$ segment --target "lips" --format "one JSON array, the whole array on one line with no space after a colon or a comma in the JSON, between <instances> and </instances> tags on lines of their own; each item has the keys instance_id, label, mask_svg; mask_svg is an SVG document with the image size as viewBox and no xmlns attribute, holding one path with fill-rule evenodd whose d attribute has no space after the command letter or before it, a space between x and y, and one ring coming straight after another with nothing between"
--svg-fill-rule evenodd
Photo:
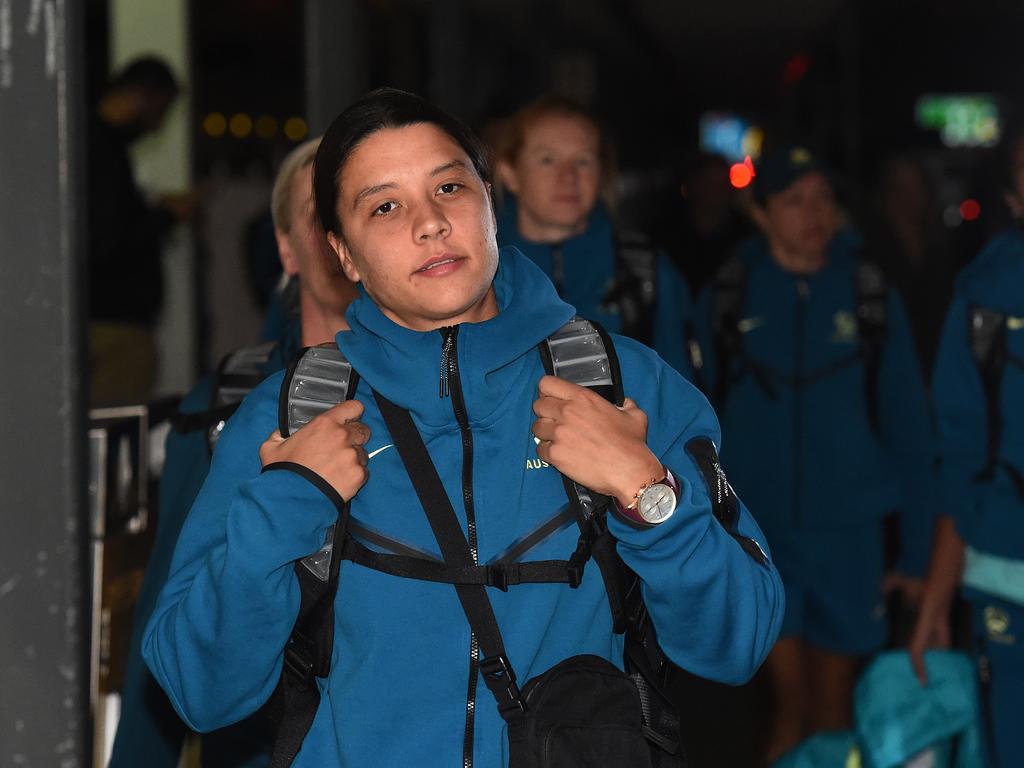
<instances>
[{"instance_id":1,"label":"lips","mask_svg":"<svg viewBox=\"0 0 1024 768\"><path fill-rule=\"evenodd\" d=\"M416 273L430 274L432 273L437 274L451 271L456 268L466 257L450 254L442 254L438 256L430 258L417 269Z\"/></svg>"}]
</instances>

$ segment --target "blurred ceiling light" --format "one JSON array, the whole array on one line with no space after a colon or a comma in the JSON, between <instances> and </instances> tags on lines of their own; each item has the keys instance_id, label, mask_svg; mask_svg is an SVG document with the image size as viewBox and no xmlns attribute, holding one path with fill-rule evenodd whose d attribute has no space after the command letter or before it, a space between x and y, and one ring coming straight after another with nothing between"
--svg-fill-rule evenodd
<instances>
[{"instance_id":1,"label":"blurred ceiling light","mask_svg":"<svg viewBox=\"0 0 1024 768\"><path fill-rule=\"evenodd\" d=\"M288 139L295 142L301 141L308 133L308 127L306 121L299 117L291 117L285 122L283 130Z\"/></svg>"},{"instance_id":2,"label":"blurred ceiling light","mask_svg":"<svg viewBox=\"0 0 1024 768\"><path fill-rule=\"evenodd\" d=\"M224 115L218 112L212 112L207 114L203 121L202 126L203 131L208 135L215 138L223 136L227 129L227 121Z\"/></svg>"},{"instance_id":3,"label":"blurred ceiling light","mask_svg":"<svg viewBox=\"0 0 1024 768\"><path fill-rule=\"evenodd\" d=\"M229 129L231 134L237 138L245 138L249 136L253 129L253 121L249 115L242 113L237 113L230 118Z\"/></svg>"},{"instance_id":4,"label":"blurred ceiling light","mask_svg":"<svg viewBox=\"0 0 1024 768\"><path fill-rule=\"evenodd\" d=\"M274 136L278 129L277 121L273 116L267 115L262 115L256 120L255 127L255 132L261 138L268 139Z\"/></svg>"}]
</instances>

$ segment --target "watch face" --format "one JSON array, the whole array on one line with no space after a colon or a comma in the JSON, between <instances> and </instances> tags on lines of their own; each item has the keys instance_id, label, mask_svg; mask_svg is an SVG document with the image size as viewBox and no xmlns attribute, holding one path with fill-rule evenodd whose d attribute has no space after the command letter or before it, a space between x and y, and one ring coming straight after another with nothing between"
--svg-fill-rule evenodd
<instances>
[{"instance_id":1,"label":"watch face","mask_svg":"<svg viewBox=\"0 0 1024 768\"><path fill-rule=\"evenodd\" d=\"M637 508L640 515L645 521L651 524L660 523L669 518L675 510L677 502L676 496L671 487L665 484L659 483L649 487L641 494Z\"/></svg>"}]
</instances>

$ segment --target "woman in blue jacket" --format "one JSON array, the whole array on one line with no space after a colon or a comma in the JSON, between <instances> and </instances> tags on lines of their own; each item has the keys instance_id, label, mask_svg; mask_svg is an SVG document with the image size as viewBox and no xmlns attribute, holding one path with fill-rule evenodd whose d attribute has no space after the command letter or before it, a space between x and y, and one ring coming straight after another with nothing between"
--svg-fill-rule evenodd
<instances>
[{"instance_id":1,"label":"woman in blue jacket","mask_svg":"<svg viewBox=\"0 0 1024 768\"><path fill-rule=\"evenodd\" d=\"M325 135L314 166L317 209L345 272L364 292L346 313L350 329L337 334L338 346L361 377L354 399L333 407L287 438L276 431L282 375L273 376L248 397L221 436L210 473L179 540L169 578L144 636L145 659L185 721L202 731L242 719L266 703L278 680L301 598L294 563L319 549L344 500L351 500L351 525L403 543L406 551L436 553L438 545L378 406L378 395L409 411L470 546L473 563L488 564L565 505L562 473L623 506L606 520L621 557L638 575L662 648L674 662L706 677L739 684L752 676L774 642L783 611L782 587L757 526L744 508L730 531L713 516L708 488L687 445L696 438L719 439L717 423L704 398L653 353L629 339L614 338L628 398L622 409L564 380L544 376L537 345L575 315L540 271L514 249L498 250L484 156L475 138L456 120L411 94L388 90L373 92L342 113ZM482 684L480 647L451 585L396 577L344 560L333 615L334 644L329 675L317 681L321 699L295 766L353 765L500 766L509 764L504 720ZM609 603L598 568L587 567L577 588L548 582L486 590L511 663L524 682L572 655L586 653L622 665L622 637L613 632ZM635 498L674 482L678 500L660 524L640 524L632 507ZM566 557L579 537L563 526L532 548L530 561Z\"/></svg>"},{"instance_id":2,"label":"woman in blue jacket","mask_svg":"<svg viewBox=\"0 0 1024 768\"><path fill-rule=\"evenodd\" d=\"M787 592L787 610L781 637L767 665L773 688L775 722L768 754L773 760L813 731L849 729L852 719L852 695L857 659L880 648L888 636L883 597L883 516L900 511L902 555L890 582L908 584L907 577L923 575L930 538L932 445L925 392L907 320L899 298L858 257L859 239L837 230L838 216L830 180L810 152L795 146L768 156L758 169L756 218L765 235L745 243L698 300L695 323L703 359L700 375L721 416L726 443L722 452L738 492L751 503L768 533Z\"/></svg>"},{"instance_id":3,"label":"woman in blue jacket","mask_svg":"<svg viewBox=\"0 0 1024 768\"><path fill-rule=\"evenodd\" d=\"M656 251L645 236L617 230L607 210L614 193L614 153L610 140L592 115L573 102L546 97L523 108L511 118L496 152L496 177L501 193L511 193L512 198L503 200L498 226L498 244L515 246L548 275L561 297L587 318L600 322L610 332L627 334L654 348L665 361L689 378L691 370L688 349L691 297L686 281L664 252Z\"/></svg>"},{"instance_id":4,"label":"woman in blue jacket","mask_svg":"<svg viewBox=\"0 0 1024 768\"><path fill-rule=\"evenodd\" d=\"M1024 745L1019 718L1024 699L1024 405L1024 227L1019 223L995 238L958 277L953 301L944 326L933 378L933 397L939 436L943 500L927 583L910 649L922 683L928 679L922 658L925 648L950 644L950 608L958 587L971 608L989 764L997 768L1020 764ZM1019 220L1024 214L1024 136L1018 133L1008 141L1008 202Z\"/></svg>"}]
</instances>

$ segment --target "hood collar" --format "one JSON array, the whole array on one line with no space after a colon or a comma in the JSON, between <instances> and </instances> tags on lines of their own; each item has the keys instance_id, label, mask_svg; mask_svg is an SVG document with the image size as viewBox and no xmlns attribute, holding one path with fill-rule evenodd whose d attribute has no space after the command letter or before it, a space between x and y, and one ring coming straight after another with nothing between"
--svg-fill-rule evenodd
<instances>
[{"instance_id":1,"label":"hood collar","mask_svg":"<svg viewBox=\"0 0 1024 768\"><path fill-rule=\"evenodd\" d=\"M576 311L560 299L547 276L512 246L499 251L499 263L494 283L499 311L495 317L480 323L463 323L458 326L457 357L463 393L471 423L484 421L500 407L511 389L519 385L519 375L529 356L540 342L567 322ZM367 385L396 404L411 411L420 423L436 428L456 423L450 399L439 397L443 335L439 330L423 332L405 328L386 317L372 299L361 290L361 297L351 304L346 314L351 329L337 334L337 344Z\"/></svg>"}]
</instances>

